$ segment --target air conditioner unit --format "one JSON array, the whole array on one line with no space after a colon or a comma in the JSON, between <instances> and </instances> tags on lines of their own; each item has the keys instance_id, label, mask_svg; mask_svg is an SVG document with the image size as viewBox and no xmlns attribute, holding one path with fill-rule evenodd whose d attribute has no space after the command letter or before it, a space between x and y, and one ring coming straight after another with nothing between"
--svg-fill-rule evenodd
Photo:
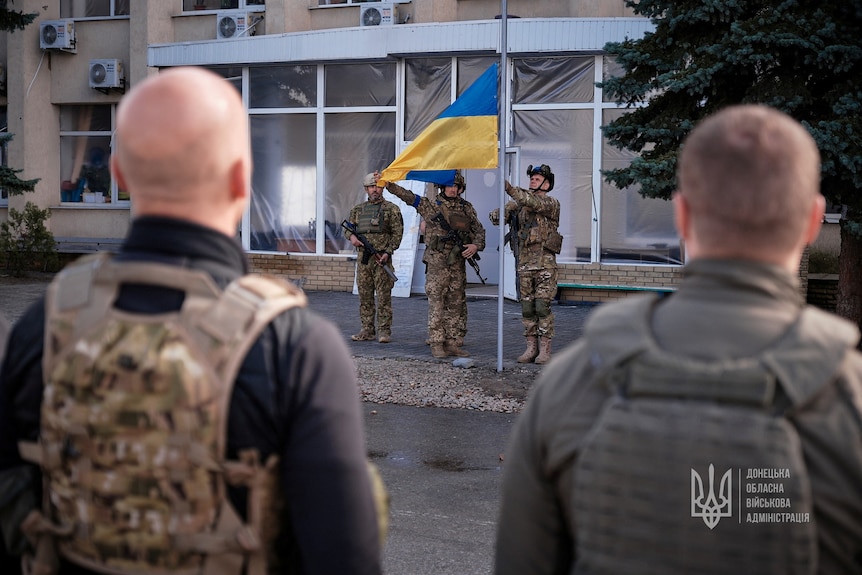
<instances>
[{"instance_id":1,"label":"air conditioner unit","mask_svg":"<svg viewBox=\"0 0 862 575\"><path fill-rule=\"evenodd\" d=\"M397 7L390 3L376 2L370 3L362 3L360 10L360 26L385 26L397 23Z\"/></svg>"},{"instance_id":2,"label":"air conditioner unit","mask_svg":"<svg viewBox=\"0 0 862 575\"><path fill-rule=\"evenodd\" d=\"M249 25L249 15L244 12L230 11L232 12L219 12L216 17L217 25L217 39L233 39L245 36Z\"/></svg>"},{"instance_id":3,"label":"air conditioner unit","mask_svg":"<svg viewBox=\"0 0 862 575\"><path fill-rule=\"evenodd\" d=\"M110 89L125 89L125 81L122 61L118 59L91 59L89 62L89 86L97 90L106 91Z\"/></svg>"},{"instance_id":4,"label":"air conditioner unit","mask_svg":"<svg viewBox=\"0 0 862 575\"><path fill-rule=\"evenodd\" d=\"M74 20L47 20L40 22L40 48L59 50L70 52L76 52L76 41Z\"/></svg>"}]
</instances>

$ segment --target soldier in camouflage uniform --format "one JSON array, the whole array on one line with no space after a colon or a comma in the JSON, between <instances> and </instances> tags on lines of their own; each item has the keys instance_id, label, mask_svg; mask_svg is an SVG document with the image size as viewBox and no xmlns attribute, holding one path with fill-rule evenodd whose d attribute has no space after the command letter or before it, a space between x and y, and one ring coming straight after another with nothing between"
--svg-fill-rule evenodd
<instances>
[{"instance_id":1,"label":"soldier in camouflage uniform","mask_svg":"<svg viewBox=\"0 0 862 575\"><path fill-rule=\"evenodd\" d=\"M526 170L530 180L530 190L525 190L505 182L505 191L513 199L505 205L505 220L509 221L509 216L516 212L518 220L518 234L519 252L517 266L526 350L516 361L520 363L546 364L551 358L551 341L554 336L554 318L550 305L557 292L557 270L556 255L561 251L562 237L557 231L560 215L560 202L547 194L554 188L554 175L548 165L531 166ZM499 224L499 208L488 214L494 226Z\"/></svg>"},{"instance_id":2,"label":"soldier in camouflage uniform","mask_svg":"<svg viewBox=\"0 0 862 575\"><path fill-rule=\"evenodd\" d=\"M375 335L375 306L374 297L377 293L377 340L381 343L390 343L392 336L392 288L396 283L382 266L388 266L392 270L392 255L401 243L401 238L404 234L404 220L401 216L401 210L394 204L383 199L383 188L379 187L373 174L367 174L361 182L368 196L368 201L357 205L350 211L349 221L357 227L356 231L364 236L380 253L368 259L366 263L362 263L363 244L349 231L345 229L344 234L359 251L360 256L356 261L356 285L359 290L359 320L363 323L360 332L349 337L354 341L372 341Z\"/></svg>"},{"instance_id":3,"label":"soldier in camouflage uniform","mask_svg":"<svg viewBox=\"0 0 862 575\"><path fill-rule=\"evenodd\" d=\"M391 292L395 282L382 266L388 266L392 269L391 256L399 246L403 235L403 220L399 207L383 199L382 188L378 186L373 173L368 173L363 180L363 185L369 199L357 205L351 210L348 220L355 225L358 233L363 235L379 253L363 264L361 256L364 250L360 241L349 231L345 229L345 235L360 252L360 256L357 260L357 284L360 300L360 311L361 331L350 338L355 341L369 341L375 339L375 293L376 295L376 319L378 342L388 344L391 340L392 311Z\"/></svg>"},{"instance_id":4,"label":"soldier in camouflage uniform","mask_svg":"<svg viewBox=\"0 0 862 575\"><path fill-rule=\"evenodd\" d=\"M460 197L466 188L464 177L457 171L453 185L439 186L436 198L420 197L392 182L386 183L387 190L416 209L425 221L425 238L426 248L423 260L426 265L426 293L429 301L428 332L432 355L436 358L444 358L448 356L466 357L470 354L461 347L466 329L466 260L485 248L485 231L471 203ZM441 218L460 236L465 248L462 252L455 241L445 238L448 234L441 222Z\"/></svg>"}]
</instances>

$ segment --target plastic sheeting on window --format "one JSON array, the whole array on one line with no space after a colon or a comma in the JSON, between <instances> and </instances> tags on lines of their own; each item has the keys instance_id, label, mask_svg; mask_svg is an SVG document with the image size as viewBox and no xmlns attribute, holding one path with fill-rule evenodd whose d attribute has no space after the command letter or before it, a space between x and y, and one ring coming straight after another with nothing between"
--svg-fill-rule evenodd
<instances>
[{"instance_id":1,"label":"plastic sheeting on window","mask_svg":"<svg viewBox=\"0 0 862 575\"><path fill-rule=\"evenodd\" d=\"M316 177L316 149L313 144L316 136L316 120L314 114L286 114L280 115L250 116L253 162L252 195L250 207L250 246L252 250L300 252L314 253L317 175Z\"/></svg>"},{"instance_id":2,"label":"plastic sheeting on window","mask_svg":"<svg viewBox=\"0 0 862 575\"><path fill-rule=\"evenodd\" d=\"M607 263L656 263L681 264L680 243L674 224L672 203L665 200L641 197L635 185L622 190L603 179L602 193L601 261ZM608 170L627 167L637 154L611 146L604 140L602 148L602 170ZM625 110L604 110L603 125L624 114Z\"/></svg>"},{"instance_id":3,"label":"plastic sheeting on window","mask_svg":"<svg viewBox=\"0 0 862 575\"><path fill-rule=\"evenodd\" d=\"M451 58L406 59L405 90L405 141L412 141L442 112L449 106L452 100L451 95Z\"/></svg>"},{"instance_id":4,"label":"plastic sheeting on window","mask_svg":"<svg viewBox=\"0 0 862 575\"><path fill-rule=\"evenodd\" d=\"M366 174L385 168L394 160L395 138L395 114L390 112L376 112L326 114L325 154L326 164L325 220L325 253L337 253L343 250L354 251L353 247L343 236L339 223L347 217L353 206L368 199L361 182Z\"/></svg>"},{"instance_id":5,"label":"plastic sheeting on window","mask_svg":"<svg viewBox=\"0 0 862 575\"><path fill-rule=\"evenodd\" d=\"M586 57L556 58L530 58L514 60L514 76L512 90L514 104L581 103L592 102L594 97L594 72L595 60L593 56Z\"/></svg>"},{"instance_id":6,"label":"plastic sheeting on window","mask_svg":"<svg viewBox=\"0 0 862 575\"><path fill-rule=\"evenodd\" d=\"M273 66L271 67L252 67L249 71L249 108L302 108L315 107L317 103L317 83L316 66Z\"/></svg>"},{"instance_id":7,"label":"plastic sheeting on window","mask_svg":"<svg viewBox=\"0 0 862 575\"><path fill-rule=\"evenodd\" d=\"M325 78L325 106L330 107L375 106L394 106L396 102L396 65L392 63L380 63L327 65L324 70Z\"/></svg>"},{"instance_id":8,"label":"plastic sheeting on window","mask_svg":"<svg viewBox=\"0 0 862 575\"><path fill-rule=\"evenodd\" d=\"M520 147L520 181L511 183L527 189L530 180L526 175L527 166L545 164L550 166L555 177L554 189L551 193L561 202L561 217L559 231L564 237L563 248L557 259L561 262L590 262L591 239L593 115L592 110L542 110L538 111L516 111L513 115L514 122L513 145Z\"/></svg>"},{"instance_id":9,"label":"plastic sheeting on window","mask_svg":"<svg viewBox=\"0 0 862 575\"><path fill-rule=\"evenodd\" d=\"M474 58L459 58L457 62L458 77L457 78L457 94L459 98L464 91L472 85L474 81L480 77L491 65L500 61L498 57L476 57Z\"/></svg>"}]
</instances>

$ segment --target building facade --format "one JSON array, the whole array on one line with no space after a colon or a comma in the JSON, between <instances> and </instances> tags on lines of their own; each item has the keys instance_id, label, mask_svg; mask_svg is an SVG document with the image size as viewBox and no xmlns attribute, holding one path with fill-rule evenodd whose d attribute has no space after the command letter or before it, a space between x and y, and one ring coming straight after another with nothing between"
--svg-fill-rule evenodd
<instances>
[{"instance_id":1,"label":"building facade","mask_svg":"<svg viewBox=\"0 0 862 575\"><path fill-rule=\"evenodd\" d=\"M339 232L340 222L362 197L361 175L384 167L489 66L501 60L500 0L429 0L406 2L369 2L321 0L63 0L49 3L17 0L13 8L39 14L35 23L0 40L6 64L5 108L9 133L15 134L6 158L26 178L41 178L35 193L0 201L0 219L29 200L52 213L48 224L63 251L110 245L124 235L134 214L133 200L111 180L108 169L116 105L130 87L163 68L184 65L204 66L224 76L239 90L249 111L254 165L252 202L239 234L256 270L286 275L312 289L350 290L353 283L353 252ZM641 198L635 189L619 190L604 181L600 171L624 165L631 156L604 143L599 127L625 112L596 85L617 69L602 53L605 43L642 36L652 24L629 13L623 0L509 0L506 35L507 57L500 77L506 88L506 178L525 187L527 165L550 164L557 178L554 193L562 205L563 250L559 257L561 298L600 301L643 289L669 290L677 283L683 258L669 202ZM485 215L500 203L499 170L467 170L467 194L488 229L488 245L482 257L483 273L493 284L499 276L498 235Z\"/></svg>"}]
</instances>

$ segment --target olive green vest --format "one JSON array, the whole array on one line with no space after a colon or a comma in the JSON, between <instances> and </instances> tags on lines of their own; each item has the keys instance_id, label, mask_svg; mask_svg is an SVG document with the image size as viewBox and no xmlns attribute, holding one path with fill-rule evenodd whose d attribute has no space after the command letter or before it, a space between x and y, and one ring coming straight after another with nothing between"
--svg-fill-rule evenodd
<instances>
[{"instance_id":1,"label":"olive green vest","mask_svg":"<svg viewBox=\"0 0 862 575\"><path fill-rule=\"evenodd\" d=\"M586 327L585 336L596 378L606 383L610 394L576 461L572 489L577 544L575 573L619 574L656 573L667 574L708 573L813 574L817 569L817 534L808 474L793 416L824 387L834 383L840 364L858 336L854 327L814 308L805 308L792 328L772 347L749 358L707 362L675 357L660 349L650 331L650 315L656 299L639 297L599 309Z\"/></svg>"}]
</instances>

